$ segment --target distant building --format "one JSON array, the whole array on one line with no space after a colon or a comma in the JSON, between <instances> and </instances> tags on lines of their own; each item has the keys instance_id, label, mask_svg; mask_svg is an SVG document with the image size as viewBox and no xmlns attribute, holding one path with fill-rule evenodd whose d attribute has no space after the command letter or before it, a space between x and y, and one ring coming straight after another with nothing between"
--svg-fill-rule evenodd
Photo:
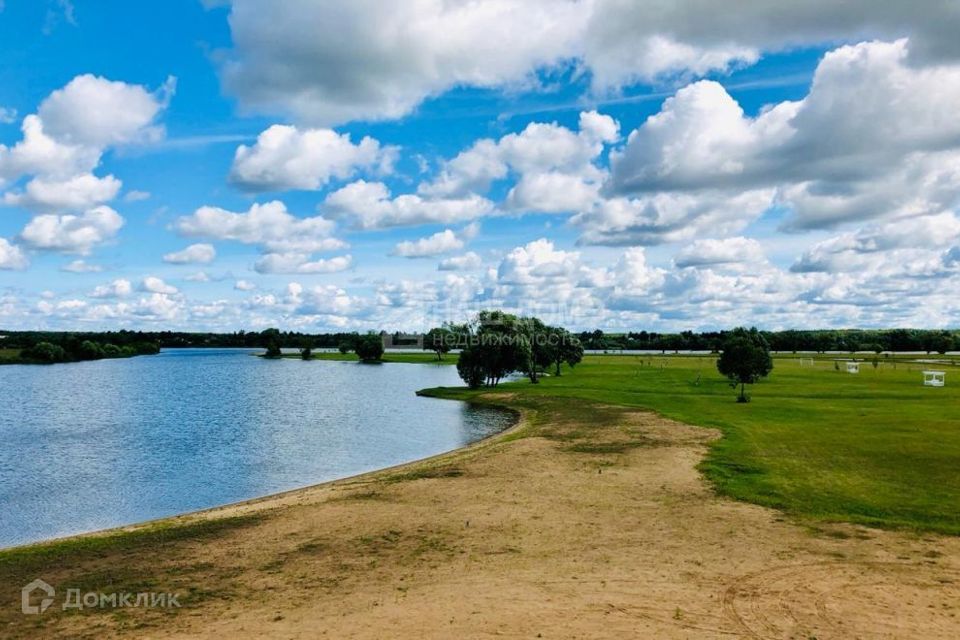
<instances>
[{"instance_id":1,"label":"distant building","mask_svg":"<svg viewBox=\"0 0 960 640\"><path fill-rule=\"evenodd\" d=\"M417 349L422 350L424 345L424 338L423 334L408 334L397 332L390 334L385 331L381 331L380 335L383 341L383 346L385 350L394 349Z\"/></svg>"}]
</instances>

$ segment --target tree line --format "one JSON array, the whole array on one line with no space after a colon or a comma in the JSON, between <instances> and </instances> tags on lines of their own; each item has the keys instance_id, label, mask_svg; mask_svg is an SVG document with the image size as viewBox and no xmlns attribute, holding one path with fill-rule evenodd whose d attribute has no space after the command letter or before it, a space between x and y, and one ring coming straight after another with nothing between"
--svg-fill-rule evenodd
<instances>
[{"instance_id":1,"label":"tree line","mask_svg":"<svg viewBox=\"0 0 960 640\"><path fill-rule=\"evenodd\" d=\"M845 352L862 351L883 352L922 351L930 353L943 353L949 351L960 350L960 331L908 329L881 329L873 330L850 329L846 330L803 330L759 331L772 351L791 352L804 351L815 352L838 351ZM724 331L661 333L644 331L623 333L604 333L600 330L582 332L577 335L587 350L643 350L678 351L687 350L719 352L732 332Z\"/></svg>"},{"instance_id":2,"label":"tree line","mask_svg":"<svg viewBox=\"0 0 960 640\"><path fill-rule=\"evenodd\" d=\"M54 342L42 340L21 349L7 349L6 355L0 358L0 364L48 364L116 358L122 358L159 353L160 349L158 343L145 341L119 345L108 342L98 342L91 340L83 340L73 337Z\"/></svg>"},{"instance_id":3,"label":"tree line","mask_svg":"<svg viewBox=\"0 0 960 640\"><path fill-rule=\"evenodd\" d=\"M314 349L336 349L354 344L363 334L359 332L312 333L274 329L260 331L212 332L145 331L124 330L100 332L9 331L0 329L0 348L23 349L41 342L63 345L66 340L90 341L102 344L113 344L119 347L141 343L154 343L163 348L197 347L246 348L264 348L268 337L276 341L280 348L302 348L306 342ZM760 331L771 349L780 352L805 351L913 351L938 352L960 350L960 331L931 330L898 328L894 329L802 330ZM599 329L575 334L586 350L654 350L665 351L690 350L719 351L731 331L719 331L664 333L643 330L624 333L607 333ZM407 333L392 332L396 343Z\"/></svg>"},{"instance_id":4,"label":"tree line","mask_svg":"<svg viewBox=\"0 0 960 640\"><path fill-rule=\"evenodd\" d=\"M338 350L343 354L354 352L363 363L380 362L384 351L383 340L380 334L373 333L363 334L352 333L350 334L336 334L339 338L337 345ZM261 344L266 350L263 356L267 358L282 358L282 347L294 347L298 349L302 359L309 360L313 358L313 352L318 346L318 341L315 337L308 335L300 335L292 346L289 340L285 343L283 334L277 329L266 329L260 335L262 340ZM320 347L328 346L321 341Z\"/></svg>"},{"instance_id":5,"label":"tree line","mask_svg":"<svg viewBox=\"0 0 960 640\"><path fill-rule=\"evenodd\" d=\"M263 348L268 337L275 337L281 347L298 347L308 338L316 348L336 348L342 340L359 334L355 332L327 333L307 333L292 331L283 331L273 328L261 331L211 332L147 331L122 330L98 332L76 331L12 331L0 329L0 348L15 349L24 349L40 342L62 344L68 340L88 340L103 344L113 344L121 347L139 343L154 343L163 348Z\"/></svg>"}]
</instances>

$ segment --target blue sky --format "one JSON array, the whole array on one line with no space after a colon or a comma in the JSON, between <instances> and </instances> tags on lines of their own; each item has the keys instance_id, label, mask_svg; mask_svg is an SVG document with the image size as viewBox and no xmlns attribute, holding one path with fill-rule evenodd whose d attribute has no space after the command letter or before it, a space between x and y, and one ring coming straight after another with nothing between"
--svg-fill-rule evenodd
<instances>
[{"instance_id":1,"label":"blue sky","mask_svg":"<svg viewBox=\"0 0 960 640\"><path fill-rule=\"evenodd\" d=\"M421 329L493 306L539 315L577 329L706 329L748 324L772 328L838 326L958 326L960 226L955 209L960 186L960 48L943 27L960 21L951 6L918 10L905 3L783 3L776 9L732 2L724 14L705 17L699 2L536 1L500 0L470 4L424 0L385 9L377 2L110 2L5 0L0 17L0 328L169 328L229 330L276 326L309 330Z\"/></svg>"}]
</instances>

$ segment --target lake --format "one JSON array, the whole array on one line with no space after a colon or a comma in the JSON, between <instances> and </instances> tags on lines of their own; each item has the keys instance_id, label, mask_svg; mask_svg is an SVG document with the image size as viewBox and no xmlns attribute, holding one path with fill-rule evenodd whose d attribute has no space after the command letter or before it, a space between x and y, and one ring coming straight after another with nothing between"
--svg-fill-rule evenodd
<instances>
[{"instance_id":1,"label":"lake","mask_svg":"<svg viewBox=\"0 0 960 640\"><path fill-rule=\"evenodd\" d=\"M178 349L141 357L44 366L18 365L0 366L0 383L4 391L0 417L0 547L139 522L258 497L410 461L448 451L501 431L513 422L513 414L497 409L415 396L416 389L461 384L454 367L417 364L365 365L347 362L260 359L245 349Z\"/></svg>"}]
</instances>

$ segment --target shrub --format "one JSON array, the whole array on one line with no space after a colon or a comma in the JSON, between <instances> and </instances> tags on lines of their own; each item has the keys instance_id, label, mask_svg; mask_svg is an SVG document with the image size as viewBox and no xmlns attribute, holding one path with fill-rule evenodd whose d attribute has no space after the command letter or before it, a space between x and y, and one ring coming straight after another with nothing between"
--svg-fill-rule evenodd
<instances>
[{"instance_id":1,"label":"shrub","mask_svg":"<svg viewBox=\"0 0 960 640\"><path fill-rule=\"evenodd\" d=\"M66 360L66 352L61 346L48 342L40 342L21 351L21 358L27 360L31 360L43 363L49 363L62 362Z\"/></svg>"},{"instance_id":2,"label":"shrub","mask_svg":"<svg viewBox=\"0 0 960 640\"><path fill-rule=\"evenodd\" d=\"M83 360L95 360L104 357L103 348L99 344L89 340L87 340L82 342L79 348L78 353L79 358Z\"/></svg>"},{"instance_id":3,"label":"shrub","mask_svg":"<svg viewBox=\"0 0 960 640\"><path fill-rule=\"evenodd\" d=\"M107 358L114 358L119 357L123 355L121 349L116 345L108 343L108 344L103 345L103 356Z\"/></svg>"},{"instance_id":4,"label":"shrub","mask_svg":"<svg viewBox=\"0 0 960 640\"><path fill-rule=\"evenodd\" d=\"M361 361L366 362L377 362L381 360L384 351L382 338L377 334L369 334L361 337L357 340L354 349Z\"/></svg>"}]
</instances>

